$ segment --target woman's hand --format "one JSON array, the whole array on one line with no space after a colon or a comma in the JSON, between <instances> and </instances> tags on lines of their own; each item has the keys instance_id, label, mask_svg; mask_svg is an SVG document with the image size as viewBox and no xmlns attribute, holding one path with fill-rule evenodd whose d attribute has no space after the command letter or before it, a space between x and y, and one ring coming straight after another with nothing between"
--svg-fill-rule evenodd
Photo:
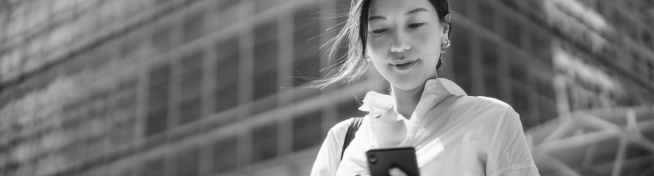
<instances>
[{"instance_id":1,"label":"woman's hand","mask_svg":"<svg viewBox=\"0 0 654 176\"><path fill-rule=\"evenodd\" d=\"M401 170L402 169L396 168L391 168L389 171L389 175L394 176L406 176L408 175Z\"/></svg>"}]
</instances>

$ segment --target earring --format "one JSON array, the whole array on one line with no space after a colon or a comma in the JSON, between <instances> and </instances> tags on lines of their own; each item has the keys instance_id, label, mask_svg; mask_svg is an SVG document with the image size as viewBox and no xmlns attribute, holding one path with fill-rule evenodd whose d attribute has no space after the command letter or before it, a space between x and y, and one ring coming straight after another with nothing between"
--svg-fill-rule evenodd
<instances>
[{"instance_id":1,"label":"earring","mask_svg":"<svg viewBox=\"0 0 654 176\"><path fill-rule=\"evenodd\" d=\"M441 53L445 53L445 50L447 47L448 49L450 45L450 41L448 39L444 39L445 41L441 43Z\"/></svg>"},{"instance_id":2,"label":"earring","mask_svg":"<svg viewBox=\"0 0 654 176\"><path fill-rule=\"evenodd\" d=\"M447 39L444 39L445 41L441 43L441 47L444 48L448 48L450 46L450 42L449 39L445 38Z\"/></svg>"}]
</instances>

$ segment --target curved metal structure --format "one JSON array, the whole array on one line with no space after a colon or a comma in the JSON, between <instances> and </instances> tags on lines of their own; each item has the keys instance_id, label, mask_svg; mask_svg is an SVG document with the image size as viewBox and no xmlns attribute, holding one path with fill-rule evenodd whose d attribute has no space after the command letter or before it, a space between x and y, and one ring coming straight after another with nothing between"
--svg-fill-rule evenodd
<instances>
[{"instance_id":1,"label":"curved metal structure","mask_svg":"<svg viewBox=\"0 0 654 176\"><path fill-rule=\"evenodd\" d=\"M633 176L652 175L653 171L653 155L654 143L652 142L654 126L654 108L650 106L642 106L640 107L631 107L578 111L567 114L526 131L527 140L531 143L533 157L542 175L564 175L568 176L587 175Z\"/></svg>"}]
</instances>

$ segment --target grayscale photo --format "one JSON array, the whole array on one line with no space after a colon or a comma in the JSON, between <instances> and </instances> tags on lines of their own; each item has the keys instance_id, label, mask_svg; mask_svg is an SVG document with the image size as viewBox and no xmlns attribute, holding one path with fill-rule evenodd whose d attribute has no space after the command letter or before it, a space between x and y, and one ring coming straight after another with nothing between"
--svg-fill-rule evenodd
<instances>
[{"instance_id":1,"label":"grayscale photo","mask_svg":"<svg viewBox=\"0 0 654 176\"><path fill-rule=\"evenodd\" d=\"M654 0L0 0L0 176L654 176Z\"/></svg>"}]
</instances>

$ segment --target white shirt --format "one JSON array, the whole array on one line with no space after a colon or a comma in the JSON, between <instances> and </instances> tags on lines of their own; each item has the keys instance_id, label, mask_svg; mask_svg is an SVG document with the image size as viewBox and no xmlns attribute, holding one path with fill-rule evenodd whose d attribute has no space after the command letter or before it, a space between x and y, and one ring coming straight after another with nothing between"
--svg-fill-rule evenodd
<instances>
[{"instance_id":1,"label":"white shirt","mask_svg":"<svg viewBox=\"0 0 654 176\"><path fill-rule=\"evenodd\" d=\"M524 135L519 116L508 104L492 98L468 96L458 85L446 79L440 78L427 81L421 98L414 112L408 120L394 111L393 97L373 92L368 92L360 109L368 112L354 138L346 150L341 161L341 153L345 134L349 125L348 121L344 121L331 128L321 147L311 172L311 176L356 175L369 175L365 152L371 149L380 148L380 141L393 141L390 136L397 134L402 134L400 140L396 140L398 145L381 146L381 148L410 146L415 148L421 175L442 175L475 176L479 175L498 176L507 176L511 175L530 176L539 175L533 160Z\"/></svg>"}]
</instances>

